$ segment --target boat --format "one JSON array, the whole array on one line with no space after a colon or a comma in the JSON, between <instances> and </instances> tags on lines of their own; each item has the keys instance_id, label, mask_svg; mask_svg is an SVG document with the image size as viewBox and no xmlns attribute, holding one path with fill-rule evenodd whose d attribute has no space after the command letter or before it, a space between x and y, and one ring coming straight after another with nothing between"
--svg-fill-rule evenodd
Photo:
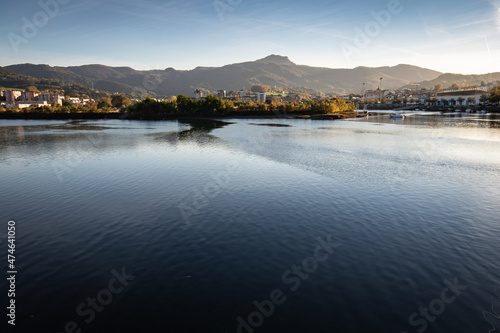
<instances>
[{"instance_id":1,"label":"boat","mask_svg":"<svg viewBox=\"0 0 500 333\"><path fill-rule=\"evenodd\" d=\"M391 115L390 113L390 118L397 118L401 119L405 118L405 115L400 113L392 113Z\"/></svg>"}]
</instances>

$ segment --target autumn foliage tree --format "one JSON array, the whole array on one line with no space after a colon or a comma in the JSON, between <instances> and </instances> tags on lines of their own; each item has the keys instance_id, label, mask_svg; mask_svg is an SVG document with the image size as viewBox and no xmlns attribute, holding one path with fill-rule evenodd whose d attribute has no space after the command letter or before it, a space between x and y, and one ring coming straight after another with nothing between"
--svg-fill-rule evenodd
<instances>
[{"instance_id":1,"label":"autumn foliage tree","mask_svg":"<svg viewBox=\"0 0 500 333\"><path fill-rule=\"evenodd\" d=\"M97 107L100 109L108 108L112 106L111 101L111 99L103 97L102 97L100 101L98 102Z\"/></svg>"},{"instance_id":2,"label":"autumn foliage tree","mask_svg":"<svg viewBox=\"0 0 500 333\"><path fill-rule=\"evenodd\" d=\"M488 98L490 102L495 103L496 103L500 102L500 85L493 88L489 91L489 98Z\"/></svg>"},{"instance_id":3,"label":"autumn foliage tree","mask_svg":"<svg viewBox=\"0 0 500 333\"><path fill-rule=\"evenodd\" d=\"M252 92L258 92L262 93L267 92L271 90L271 87L267 85L255 84L257 85L253 85L251 89Z\"/></svg>"},{"instance_id":4,"label":"autumn foliage tree","mask_svg":"<svg viewBox=\"0 0 500 333\"><path fill-rule=\"evenodd\" d=\"M127 107L131 104L130 100L126 96L118 94L114 95L113 95L111 99L111 103L113 106L114 107L119 108L123 107Z\"/></svg>"}]
</instances>

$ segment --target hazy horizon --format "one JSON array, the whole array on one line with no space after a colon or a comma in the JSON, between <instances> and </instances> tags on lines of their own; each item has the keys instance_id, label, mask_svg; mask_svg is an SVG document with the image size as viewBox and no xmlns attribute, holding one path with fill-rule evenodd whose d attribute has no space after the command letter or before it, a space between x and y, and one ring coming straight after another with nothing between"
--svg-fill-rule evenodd
<instances>
[{"instance_id":1,"label":"hazy horizon","mask_svg":"<svg viewBox=\"0 0 500 333\"><path fill-rule=\"evenodd\" d=\"M174 68L178 70L188 70L198 67L215 67L260 59L272 54L286 56L296 64L332 68L378 67L408 64L447 73L478 74L500 72L500 0L483 0L472 3L463 1L415 2L409 0L365 1L355 3L318 1L308 3L276 1L271 2L236 0L161 2L155 0L138 2L110 0L99 2L94 0L78 3L67 0L22 0L2 5L5 13L10 13L0 23L1 66L24 63L43 64L54 66L76 66L90 64L101 64L109 66L127 66L139 70Z\"/></svg>"}]
</instances>

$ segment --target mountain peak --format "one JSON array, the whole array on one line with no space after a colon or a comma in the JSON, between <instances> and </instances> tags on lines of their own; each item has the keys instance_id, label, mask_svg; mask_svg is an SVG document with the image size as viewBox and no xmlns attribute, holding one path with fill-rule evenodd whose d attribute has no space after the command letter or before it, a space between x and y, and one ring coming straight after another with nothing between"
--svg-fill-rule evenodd
<instances>
[{"instance_id":1,"label":"mountain peak","mask_svg":"<svg viewBox=\"0 0 500 333\"><path fill-rule=\"evenodd\" d=\"M40 90L51 86L40 79L52 79L59 80L58 86L81 85L90 89L92 84L100 90L112 93L132 93L136 91L145 91L145 87L158 96L189 95L198 87L214 92L220 89L231 90L258 84L287 88L296 87L305 87L310 90L321 91L326 94L345 94L360 91L362 82L368 88L379 87L380 77L384 77L384 89L397 89L410 83L434 80L442 73L422 68L403 65L380 67L359 67L355 69L340 69L313 67L302 65L295 65L288 57L273 54L261 59L219 67L201 67L191 70L176 70L170 67L165 70L138 71L128 67L112 67L101 65L89 65L66 67L51 67L47 65L37 65L29 64L8 66L4 69L13 73L0 71L0 76L11 78L0 82L6 87L17 87L19 80L13 72L31 77L31 79L25 77L21 86L37 85ZM453 81L440 79L441 83L452 82L461 82L465 80L461 78ZM154 79L155 85L144 84L149 82ZM490 83L492 78L481 79Z\"/></svg>"},{"instance_id":2,"label":"mountain peak","mask_svg":"<svg viewBox=\"0 0 500 333\"><path fill-rule=\"evenodd\" d=\"M292 61L291 62L287 56L283 56L272 54L264 58L256 60L256 62L261 63L270 63L280 65L296 65Z\"/></svg>"}]
</instances>

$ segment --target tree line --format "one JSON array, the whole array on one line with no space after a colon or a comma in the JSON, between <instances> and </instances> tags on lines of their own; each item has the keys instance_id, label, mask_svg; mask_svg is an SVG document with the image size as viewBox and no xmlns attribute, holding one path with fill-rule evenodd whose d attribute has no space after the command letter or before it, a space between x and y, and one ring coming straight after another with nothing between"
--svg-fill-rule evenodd
<instances>
[{"instance_id":1,"label":"tree line","mask_svg":"<svg viewBox=\"0 0 500 333\"><path fill-rule=\"evenodd\" d=\"M198 100L182 95L167 100L159 101L149 98L131 105L126 110L129 116L134 117L166 116L187 115L214 116L222 116L234 114L238 115L253 114L257 115L274 114L278 115L293 114L326 114L336 112L354 111L355 105L351 102L340 99L319 101L293 102L281 102L269 101L263 103L248 101L234 101L224 100L209 94L205 99Z\"/></svg>"}]
</instances>

